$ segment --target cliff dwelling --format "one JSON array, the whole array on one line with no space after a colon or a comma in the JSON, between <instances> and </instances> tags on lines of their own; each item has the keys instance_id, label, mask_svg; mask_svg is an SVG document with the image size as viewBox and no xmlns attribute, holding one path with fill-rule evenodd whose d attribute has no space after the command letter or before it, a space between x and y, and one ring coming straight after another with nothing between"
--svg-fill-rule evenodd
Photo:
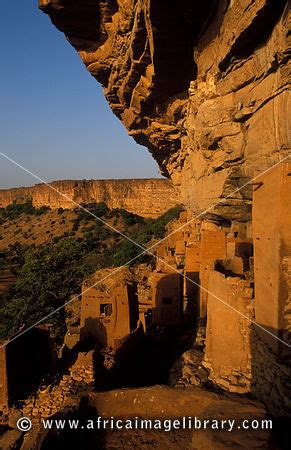
<instances>
[{"instance_id":1,"label":"cliff dwelling","mask_svg":"<svg viewBox=\"0 0 291 450\"><path fill-rule=\"evenodd\" d=\"M96 273L93 277L84 281L81 305L81 316L80 323L82 339L90 337L96 340L100 346L118 348L120 342L132 332L137 326L139 316L138 309L138 301L136 291L136 286L128 269L124 268L111 276L110 269ZM104 278L108 277L108 282L105 281L98 284L98 280Z\"/></svg>"},{"instance_id":2,"label":"cliff dwelling","mask_svg":"<svg viewBox=\"0 0 291 450\"><path fill-rule=\"evenodd\" d=\"M0 287L1 301L11 301L21 317L36 288L49 320L42 327L20 324L12 313L12 323L16 328L16 338L4 340L0 352L0 407L3 438L18 450L59 448L74 444L68 430L42 430L41 419L62 418L146 418L160 417L174 420L189 416L210 420L214 417L273 421L274 430L234 430L233 434L220 430L173 430L168 435L154 430L131 430L126 436L117 430L76 433L80 443L84 435L85 448L198 449L287 449L285 438L290 427L291 325L291 175L289 123L290 55L290 4L285 0L224 0L197 2L186 0L101 0L39 0L39 7L74 48L91 75L102 87L109 106L134 140L148 149L165 178L157 180L70 180L0 191L1 246ZM17 419L23 416L31 418L34 430L12 436ZM45 229L46 240L39 241L31 230L34 219L37 227ZM30 243L30 253L21 253L24 240ZM3 317L11 319L9 304ZM23 288L28 275L34 281ZM20 221L26 229L18 230ZM18 206L27 205L29 212ZM47 288L44 296L41 284Z\"/></svg>"}]
</instances>

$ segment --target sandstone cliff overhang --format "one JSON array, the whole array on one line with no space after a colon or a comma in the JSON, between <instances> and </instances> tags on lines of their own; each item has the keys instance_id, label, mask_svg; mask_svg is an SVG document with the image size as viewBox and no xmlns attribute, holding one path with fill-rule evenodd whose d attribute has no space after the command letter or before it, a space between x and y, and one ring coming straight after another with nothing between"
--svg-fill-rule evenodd
<instances>
[{"instance_id":1,"label":"sandstone cliff overhang","mask_svg":"<svg viewBox=\"0 0 291 450\"><path fill-rule=\"evenodd\" d=\"M53 23L61 30L76 49L90 73L104 88L105 95L114 113L119 117L135 140L149 149L165 175L170 176L181 192L189 207L197 212L213 207L212 213L233 220L250 220L251 206L251 190L249 186L238 192L232 193L249 181L257 170L263 170L276 163L291 150L288 135L288 87L290 80L290 15L287 0L206 0L200 2L182 0L40 0L40 8L49 15Z\"/></svg>"}]
</instances>

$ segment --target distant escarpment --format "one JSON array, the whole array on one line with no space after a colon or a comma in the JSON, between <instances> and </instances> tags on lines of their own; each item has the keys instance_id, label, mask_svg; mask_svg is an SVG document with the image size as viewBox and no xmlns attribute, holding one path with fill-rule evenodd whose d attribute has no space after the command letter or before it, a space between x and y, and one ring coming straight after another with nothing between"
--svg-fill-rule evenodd
<instances>
[{"instance_id":1,"label":"distant escarpment","mask_svg":"<svg viewBox=\"0 0 291 450\"><path fill-rule=\"evenodd\" d=\"M121 208L144 217L157 217L176 205L179 201L176 193L170 181L166 179L125 179L121 180L73 180L57 181L50 183L50 186L45 184L40 184L30 187L25 187L0 190L0 207L5 207L13 202L18 203L22 203L31 198L34 207L48 206L53 209L61 207L65 209L75 208L76 204L96 202L97 203L104 202L109 209L117 208Z\"/></svg>"},{"instance_id":2,"label":"distant escarpment","mask_svg":"<svg viewBox=\"0 0 291 450\"><path fill-rule=\"evenodd\" d=\"M251 213L251 185L236 191L249 182L257 171L269 168L287 155L290 150L288 135L288 89L290 78L289 8L287 0L206 0L200 2L182 0L40 0L40 6L76 49L90 73L104 88L105 95L113 111L125 125L130 135L139 143L146 146L157 161L161 169L179 188L186 204L196 212L212 207L212 213L231 220L249 221Z\"/></svg>"}]
</instances>

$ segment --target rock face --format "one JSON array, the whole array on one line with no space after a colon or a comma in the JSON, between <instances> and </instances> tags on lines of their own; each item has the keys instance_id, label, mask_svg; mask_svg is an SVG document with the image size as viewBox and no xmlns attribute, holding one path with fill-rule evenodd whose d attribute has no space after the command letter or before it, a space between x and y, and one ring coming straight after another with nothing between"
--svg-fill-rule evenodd
<instances>
[{"instance_id":1,"label":"rock face","mask_svg":"<svg viewBox=\"0 0 291 450\"><path fill-rule=\"evenodd\" d=\"M194 211L211 208L211 212L231 220L250 220L251 190L248 186L238 192L232 193L251 179L256 171L266 169L286 156L291 147L288 141L288 82L290 78L288 27L288 0L206 0L202 2L187 0L39 0L40 8L49 15L52 21L65 35L78 52L88 70L104 88L105 95L114 113L119 117L135 140L148 148L165 174L179 187L185 203Z\"/></svg>"},{"instance_id":2,"label":"rock face","mask_svg":"<svg viewBox=\"0 0 291 450\"><path fill-rule=\"evenodd\" d=\"M76 204L95 202L105 202L109 208L123 208L138 215L146 217L157 217L172 207L179 203L178 196L169 180L163 179L130 179L128 180L84 180L76 181L72 180L64 181L58 181L50 183L51 187L47 185L41 184L26 188L16 188L4 190L0 190L0 207L5 207L14 202L20 203L32 198L33 205L37 207L44 206L48 206L54 209L61 207L64 208L73 208L77 206Z\"/></svg>"}]
</instances>

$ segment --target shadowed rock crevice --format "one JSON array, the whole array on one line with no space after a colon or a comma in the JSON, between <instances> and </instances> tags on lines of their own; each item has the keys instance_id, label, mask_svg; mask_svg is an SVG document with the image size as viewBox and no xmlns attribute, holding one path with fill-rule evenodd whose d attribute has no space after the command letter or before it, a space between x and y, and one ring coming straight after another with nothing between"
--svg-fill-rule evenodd
<instances>
[{"instance_id":1,"label":"shadowed rock crevice","mask_svg":"<svg viewBox=\"0 0 291 450\"><path fill-rule=\"evenodd\" d=\"M226 55L219 65L220 70L224 72L228 69L232 62L238 60L247 58L253 54L253 53L258 47L263 45L270 36L275 26L279 20L286 6L286 0L278 0L274 2L267 0L264 7L260 10L248 28L245 29L244 32L240 34L232 47L230 53Z\"/></svg>"},{"instance_id":2,"label":"shadowed rock crevice","mask_svg":"<svg viewBox=\"0 0 291 450\"><path fill-rule=\"evenodd\" d=\"M113 2L93 0L88 2L61 0L41 0L40 5L43 11L49 14L53 22L70 40L93 77L103 85L105 95L113 112L123 123L136 142L147 147L159 165L161 172L172 180L181 193L182 202L195 211L212 208L211 213L233 221L248 221L251 198L232 198L223 203L222 199L229 194L225 188L232 180L235 169L240 186L247 177L250 181L257 171L266 169L285 156L290 149L288 142L287 103L289 76L288 9L286 0L230 1L225 0L197 2L186 0L155 1L151 0L124 1L120 0Z\"/></svg>"}]
</instances>

